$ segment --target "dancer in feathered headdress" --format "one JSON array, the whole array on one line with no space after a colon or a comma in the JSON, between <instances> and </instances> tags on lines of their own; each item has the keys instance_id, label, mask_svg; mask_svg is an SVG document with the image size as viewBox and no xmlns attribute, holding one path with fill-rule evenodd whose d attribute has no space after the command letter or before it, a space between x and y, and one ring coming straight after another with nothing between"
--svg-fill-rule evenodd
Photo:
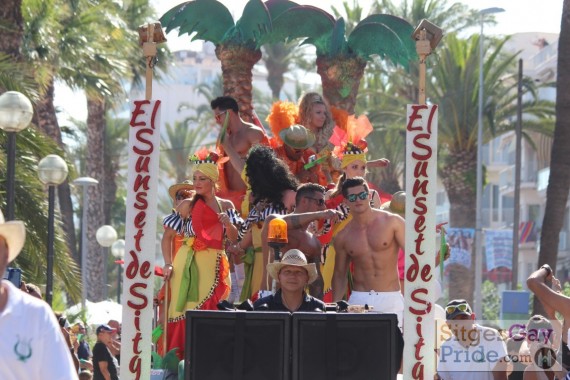
<instances>
[{"instance_id":1,"label":"dancer in feathered headdress","mask_svg":"<svg viewBox=\"0 0 570 380\"><path fill-rule=\"evenodd\" d=\"M366 157L367 145L365 138L372 132L373 128L367 117L363 115L356 117L352 115L346 117L345 129L336 126L330 139L331 143L335 145L332 153L340 163L342 173L335 187L327 192L326 196L327 202L327 208L335 208L345 216L341 223L336 224L330 233L320 238L321 242L326 248L326 258L322 271L324 283L325 295L323 299L327 302L332 301L330 292L335 259L334 247L329 244L334 235L341 231L351 219L348 206L344 204L341 192L342 185L346 179L365 176L367 167L380 167L388 165L389 161L383 158L369 162ZM370 191L370 200L372 207L379 207L385 199L375 190Z\"/></svg>"},{"instance_id":2,"label":"dancer in feathered headdress","mask_svg":"<svg viewBox=\"0 0 570 380\"><path fill-rule=\"evenodd\" d=\"M332 182L334 169L331 164L330 156L333 146L329 142L336 120L332 117L337 113L334 108L330 107L320 94L314 92L310 92L303 95L300 99L298 105L287 101L279 101L273 104L271 111L267 119L269 123L274 136L272 146L275 148L282 145L283 140L279 137L283 130L294 125L302 125L315 136L314 142L310 148L313 152L308 163L303 168L307 170L317 166L320 172L319 175L318 183L325 186Z\"/></svg>"},{"instance_id":3,"label":"dancer in feathered headdress","mask_svg":"<svg viewBox=\"0 0 570 380\"><path fill-rule=\"evenodd\" d=\"M183 226L185 241L173 259L167 250L163 251L165 263L163 276L170 282L171 300L168 310L167 351L178 347L178 357L183 358L184 352L185 323L184 319L185 311L190 309L217 310L217 304L228 297L231 285L229 273L229 264L225 251L225 241L237 242L238 230L236 226L243 222L231 201L217 197L215 193L216 182L219 178L218 164L220 164L219 153L203 148L188 158L193 165L193 183L195 194L191 199L185 199L177 207L180 216L185 222Z\"/></svg>"}]
</instances>

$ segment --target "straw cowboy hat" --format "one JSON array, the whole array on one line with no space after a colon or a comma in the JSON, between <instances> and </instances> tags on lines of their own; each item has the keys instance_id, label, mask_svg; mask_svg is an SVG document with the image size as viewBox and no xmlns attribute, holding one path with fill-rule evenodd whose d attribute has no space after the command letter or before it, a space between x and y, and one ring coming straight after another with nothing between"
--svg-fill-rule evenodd
<instances>
[{"instance_id":1,"label":"straw cowboy hat","mask_svg":"<svg viewBox=\"0 0 570 380\"><path fill-rule=\"evenodd\" d=\"M186 180L181 183L175 184L171 186L170 186L168 191L171 198L172 199L174 200L178 191L184 189L193 190L194 188L193 182L190 180Z\"/></svg>"},{"instance_id":2,"label":"straw cowboy hat","mask_svg":"<svg viewBox=\"0 0 570 380\"><path fill-rule=\"evenodd\" d=\"M0 234L6 241L8 248L8 263L12 262L18 255L23 247L25 240L26 231L23 221L10 221L6 222L3 215L0 210Z\"/></svg>"},{"instance_id":3,"label":"straw cowboy hat","mask_svg":"<svg viewBox=\"0 0 570 380\"><path fill-rule=\"evenodd\" d=\"M309 284L315 281L318 277L318 275L315 264L313 263L308 264L305 255L299 250L295 249L291 249L284 254L280 262L275 262L267 264L267 270L271 277L277 281L279 281L278 276L281 269L286 266L292 266L301 267L307 270L309 277L308 282Z\"/></svg>"},{"instance_id":4,"label":"straw cowboy hat","mask_svg":"<svg viewBox=\"0 0 570 380\"><path fill-rule=\"evenodd\" d=\"M394 193L391 201L386 202L381 205L380 209L386 211L396 214L400 215L401 217L405 217L405 201L406 193L402 191L397 191L399 192Z\"/></svg>"},{"instance_id":5,"label":"straw cowboy hat","mask_svg":"<svg viewBox=\"0 0 570 380\"><path fill-rule=\"evenodd\" d=\"M316 139L315 135L309 130L302 125L294 124L289 127L284 129L279 132L279 136L285 144L292 148L297 149L306 149L312 146Z\"/></svg>"}]
</instances>

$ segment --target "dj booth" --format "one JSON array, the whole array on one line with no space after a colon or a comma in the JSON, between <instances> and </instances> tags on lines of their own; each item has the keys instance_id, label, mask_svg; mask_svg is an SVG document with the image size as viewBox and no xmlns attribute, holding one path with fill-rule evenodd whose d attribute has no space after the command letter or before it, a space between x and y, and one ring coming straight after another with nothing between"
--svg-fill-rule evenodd
<instances>
[{"instance_id":1,"label":"dj booth","mask_svg":"<svg viewBox=\"0 0 570 380\"><path fill-rule=\"evenodd\" d=\"M311 313L204 311L195 311L186 312L185 380L306 380L395 379L400 366L403 348L402 335L397 325L397 317L393 314L365 313Z\"/></svg>"}]
</instances>

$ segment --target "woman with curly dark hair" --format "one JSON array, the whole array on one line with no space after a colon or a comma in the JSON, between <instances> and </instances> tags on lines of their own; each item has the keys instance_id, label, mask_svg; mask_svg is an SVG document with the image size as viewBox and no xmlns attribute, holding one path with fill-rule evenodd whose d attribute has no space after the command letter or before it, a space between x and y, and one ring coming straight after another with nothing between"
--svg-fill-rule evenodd
<instances>
[{"instance_id":1,"label":"woman with curly dark hair","mask_svg":"<svg viewBox=\"0 0 570 380\"><path fill-rule=\"evenodd\" d=\"M246 174L252 193L254 205L261 201L285 207L283 200L284 193L288 190L296 191L298 182L285 163L274 154L273 150L265 146L256 146L251 149L246 162Z\"/></svg>"},{"instance_id":2,"label":"woman with curly dark hair","mask_svg":"<svg viewBox=\"0 0 570 380\"><path fill-rule=\"evenodd\" d=\"M263 258L261 239L261 232L265 219L272 214L286 215L294 210L296 189L299 185L297 180L283 161L279 159L269 147L263 146L255 146L250 151L245 163L245 176L251 190L250 198L252 206L247 218L239 230L239 237L245 240L249 240L251 234L252 247L246 250L244 260L246 277L244 283L240 300L251 298L257 298L259 290L267 290L267 281L263 281L263 269L266 265L268 258Z\"/></svg>"}]
</instances>

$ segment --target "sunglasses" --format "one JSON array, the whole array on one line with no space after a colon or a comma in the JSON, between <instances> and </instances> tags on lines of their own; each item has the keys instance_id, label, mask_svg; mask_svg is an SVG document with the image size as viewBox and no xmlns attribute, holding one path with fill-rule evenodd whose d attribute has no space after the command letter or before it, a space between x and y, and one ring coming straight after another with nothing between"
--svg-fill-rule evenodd
<instances>
[{"instance_id":1,"label":"sunglasses","mask_svg":"<svg viewBox=\"0 0 570 380\"><path fill-rule=\"evenodd\" d=\"M222 111L214 115L215 119L219 121L220 121L222 116L226 114L229 111L227 110L223 111Z\"/></svg>"},{"instance_id":2,"label":"sunglasses","mask_svg":"<svg viewBox=\"0 0 570 380\"><path fill-rule=\"evenodd\" d=\"M458 310L462 312L466 312L471 313L471 310L468 304L464 303L456 305L451 305L447 306L445 310L447 314L451 314Z\"/></svg>"},{"instance_id":3,"label":"sunglasses","mask_svg":"<svg viewBox=\"0 0 570 380\"><path fill-rule=\"evenodd\" d=\"M350 202L354 202L357 200L357 196L360 200L365 200L369 197L369 193L368 191L364 191L358 194L349 194L347 197L348 201Z\"/></svg>"},{"instance_id":4,"label":"sunglasses","mask_svg":"<svg viewBox=\"0 0 570 380\"><path fill-rule=\"evenodd\" d=\"M321 199L314 198L306 196L304 197L313 201L317 202L318 205L321 206L325 205L325 200L321 198Z\"/></svg>"},{"instance_id":5,"label":"sunglasses","mask_svg":"<svg viewBox=\"0 0 570 380\"><path fill-rule=\"evenodd\" d=\"M186 196L183 194L176 194L176 195L175 199L178 200L182 200L186 199Z\"/></svg>"}]
</instances>

